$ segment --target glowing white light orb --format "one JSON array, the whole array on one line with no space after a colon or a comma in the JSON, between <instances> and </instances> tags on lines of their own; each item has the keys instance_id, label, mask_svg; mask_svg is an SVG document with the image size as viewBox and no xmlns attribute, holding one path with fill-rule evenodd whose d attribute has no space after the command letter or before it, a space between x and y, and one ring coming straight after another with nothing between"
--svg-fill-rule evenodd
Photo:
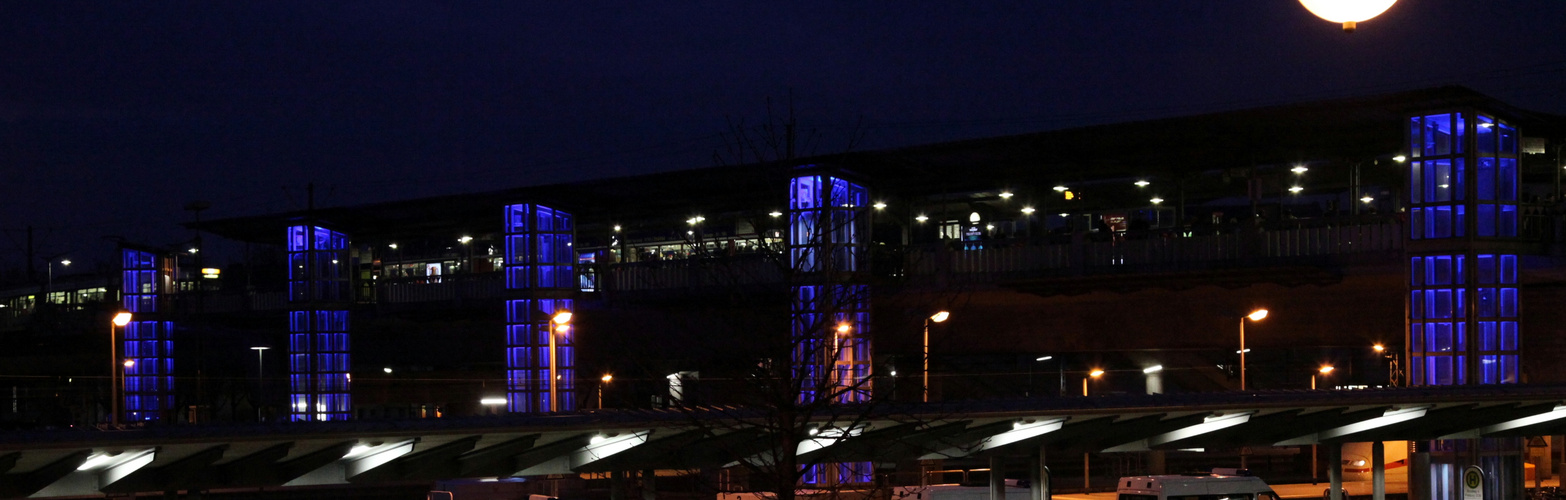
<instances>
[{"instance_id":1,"label":"glowing white light orb","mask_svg":"<svg viewBox=\"0 0 1566 500\"><path fill-rule=\"evenodd\" d=\"M1325 20L1342 24L1344 31L1353 32L1356 27L1356 23L1371 19L1383 13L1393 5L1396 0L1300 0L1301 4L1313 14Z\"/></svg>"}]
</instances>

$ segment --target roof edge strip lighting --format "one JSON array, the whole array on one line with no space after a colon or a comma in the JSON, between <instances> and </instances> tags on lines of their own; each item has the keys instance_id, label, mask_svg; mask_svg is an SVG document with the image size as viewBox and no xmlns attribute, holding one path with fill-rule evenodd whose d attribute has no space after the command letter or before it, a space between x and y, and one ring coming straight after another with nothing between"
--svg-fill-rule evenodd
<instances>
[{"instance_id":1,"label":"roof edge strip lighting","mask_svg":"<svg viewBox=\"0 0 1566 500\"><path fill-rule=\"evenodd\" d=\"M1440 437L1437 439L1455 439L1478 438L1491 434L1495 434L1566 418L1566 405L1557 404L1551 411L1486 426Z\"/></svg>"},{"instance_id":2,"label":"roof edge strip lighting","mask_svg":"<svg viewBox=\"0 0 1566 500\"><path fill-rule=\"evenodd\" d=\"M996 434L967 446L960 446L949 448L920 457L923 460L961 457L966 456L979 452L1004 446L1060 430L1068 418L1061 417L1030 422L1022 421L1014 423L1012 429Z\"/></svg>"},{"instance_id":3,"label":"roof edge strip lighting","mask_svg":"<svg viewBox=\"0 0 1566 500\"><path fill-rule=\"evenodd\" d=\"M1153 447L1175 442L1210 433L1243 424L1248 422L1253 412L1222 415L1211 415L1204 418L1204 422L1166 433L1108 448L1103 452L1142 451L1149 451Z\"/></svg>"},{"instance_id":4,"label":"roof edge strip lighting","mask_svg":"<svg viewBox=\"0 0 1566 500\"><path fill-rule=\"evenodd\" d=\"M1324 441L1392 425L1419 418L1425 416L1430 407L1426 406L1398 409L1394 408L1386 410L1382 416L1373 418L1339 427L1278 442L1273 446L1288 446L1312 444L1318 444Z\"/></svg>"}]
</instances>

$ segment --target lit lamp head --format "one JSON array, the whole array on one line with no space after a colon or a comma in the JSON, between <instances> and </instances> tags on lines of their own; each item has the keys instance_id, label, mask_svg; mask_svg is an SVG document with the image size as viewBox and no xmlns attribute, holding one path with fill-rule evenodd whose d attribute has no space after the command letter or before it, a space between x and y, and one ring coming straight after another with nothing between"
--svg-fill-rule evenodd
<instances>
[{"instance_id":1,"label":"lit lamp head","mask_svg":"<svg viewBox=\"0 0 1566 500\"><path fill-rule=\"evenodd\" d=\"M1095 378L1099 378L1103 376L1105 372L1104 370L1095 368L1089 373L1090 377Z\"/></svg>"},{"instance_id":2,"label":"lit lamp head","mask_svg":"<svg viewBox=\"0 0 1566 500\"><path fill-rule=\"evenodd\" d=\"M1267 309L1257 309L1245 316L1252 321L1260 321L1264 319L1268 316L1269 312Z\"/></svg>"},{"instance_id":3,"label":"lit lamp head","mask_svg":"<svg viewBox=\"0 0 1566 500\"><path fill-rule=\"evenodd\" d=\"M931 322L940 323L946 321L950 316L950 312L942 310L935 313L928 318Z\"/></svg>"},{"instance_id":4,"label":"lit lamp head","mask_svg":"<svg viewBox=\"0 0 1566 500\"><path fill-rule=\"evenodd\" d=\"M1380 353L1385 351L1385 346L1382 344L1377 343L1379 344L1374 344L1372 347L1375 352Z\"/></svg>"},{"instance_id":5,"label":"lit lamp head","mask_svg":"<svg viewBox=\"0 0 1566 500\"><path fill-rule=\"evenodd\" d=\"M608 383L612 382L613 378L612 374L606 374L601 377L601 381L604 383Z\"/></svg>"},{"instance_id":6,"label":"lit lamp head","mask_svg":"<svg viewBox=\"0 0 1566 500\"><path fill-rule=\"evenodd\" d=\"M851 324L845 323L839 323L836 327L836 333L839 335L847 335L851 332L852 328Z\"/></svg>"},{"instance_id":7,"label":"lit lamp head","mask_svg":"<svg viewBox=\"0 0 1566 500\"><path fill-rule=\"evenodd\" d=\"M113 316L112 323L116 326L122 327L127 325L132 320L132 314L129 312L122 311Z\"/></svg>"},{"instance_id":8,"label":"lit lamp head","mask_svg":"<svg viewBox=\"0 0 1566 500\"><path fill-rule=\"evenodd\" d=\"M1300 0L1301 4L1314 15L1328 21L1341 24L1345 32L1353 33L1357 27L1357 23L1371 19L1383 13L1393 5L1396 0Z\"/></svg>"},{"instance_id":9,"label":"lit lamp head","mask_svg":"<svg viewBox=\"0 0 1566 500\"><path fill-rule=\"evenodd\" d=\"M126 368L130 368L134 367L135 363L135 359L125 359L123 362L123 366Z\"/></svg>"},{"instance_id":10,"label":"lit lamp head","mask_svg":"<svg viewBox=\"0 0 1566 500\"><path fill-rule=\"evenodd\" d=\"M1327 375L1331 373L1334 369L1334 367L1330 365L1324 365L1319 368L1318 372L1323 375Z\"/></svg>"},{"instance_id":11,"label":"lit lamp head","mask_svg":"<svg viewBox=\"0 0 1566 500\"><path fill-rule=\"evenodd\" d=\"M552 322L562 325L569 324L572 319L573 315L570 311L559 311L551 319Z\"/></svg>"}]
</instances>

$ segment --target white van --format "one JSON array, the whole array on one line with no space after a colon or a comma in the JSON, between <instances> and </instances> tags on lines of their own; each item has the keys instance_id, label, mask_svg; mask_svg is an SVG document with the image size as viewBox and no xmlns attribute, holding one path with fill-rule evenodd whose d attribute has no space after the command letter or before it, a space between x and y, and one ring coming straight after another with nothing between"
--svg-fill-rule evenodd
<instances>
[{"instance_id":1,"label":"white van","mask_svg":"<svg viewBox=\"0 0 1566 500\"><path fill-rule=\"evenodd\" d=\"M1279 500L1278 495L1260 478L1248 476L1211 474L1207 475L1166 475L1121 477L1117 484L1118 500Z\"/></svg>"}]
</instances>

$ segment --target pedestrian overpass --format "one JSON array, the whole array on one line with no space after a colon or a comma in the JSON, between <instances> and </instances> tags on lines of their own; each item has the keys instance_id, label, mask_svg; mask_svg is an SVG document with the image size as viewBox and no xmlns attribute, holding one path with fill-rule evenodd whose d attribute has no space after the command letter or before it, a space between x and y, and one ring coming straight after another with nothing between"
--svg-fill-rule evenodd
<instances>
[{"instance_id":1,"label":"pedestrian overpass","mask_svg":"<svg viewBox=\"0 0 1566 500\"><path fill-rule=\"evenodd\" d=\"M0 437L0 497L52 497L122 495L149 492L266 489L350 484L383 485L454 479L722 467L768 454L772 441L754 423L768 418L766 410L714 407L653 410L607 410L555 415L517 415L444 419L221 425L11 432ZM1037 457L1047 453L1122 452L1174 449L1323 445L1332 457L1344 442L1531 436L1566 434L1566 386L1492 385L1461 387L1427 387L1342 391L1276 391L849 405L833 407L832 415L819 415L796 451L801 462L891 462L924 459Z\"/></svg>"}]
</instances>

